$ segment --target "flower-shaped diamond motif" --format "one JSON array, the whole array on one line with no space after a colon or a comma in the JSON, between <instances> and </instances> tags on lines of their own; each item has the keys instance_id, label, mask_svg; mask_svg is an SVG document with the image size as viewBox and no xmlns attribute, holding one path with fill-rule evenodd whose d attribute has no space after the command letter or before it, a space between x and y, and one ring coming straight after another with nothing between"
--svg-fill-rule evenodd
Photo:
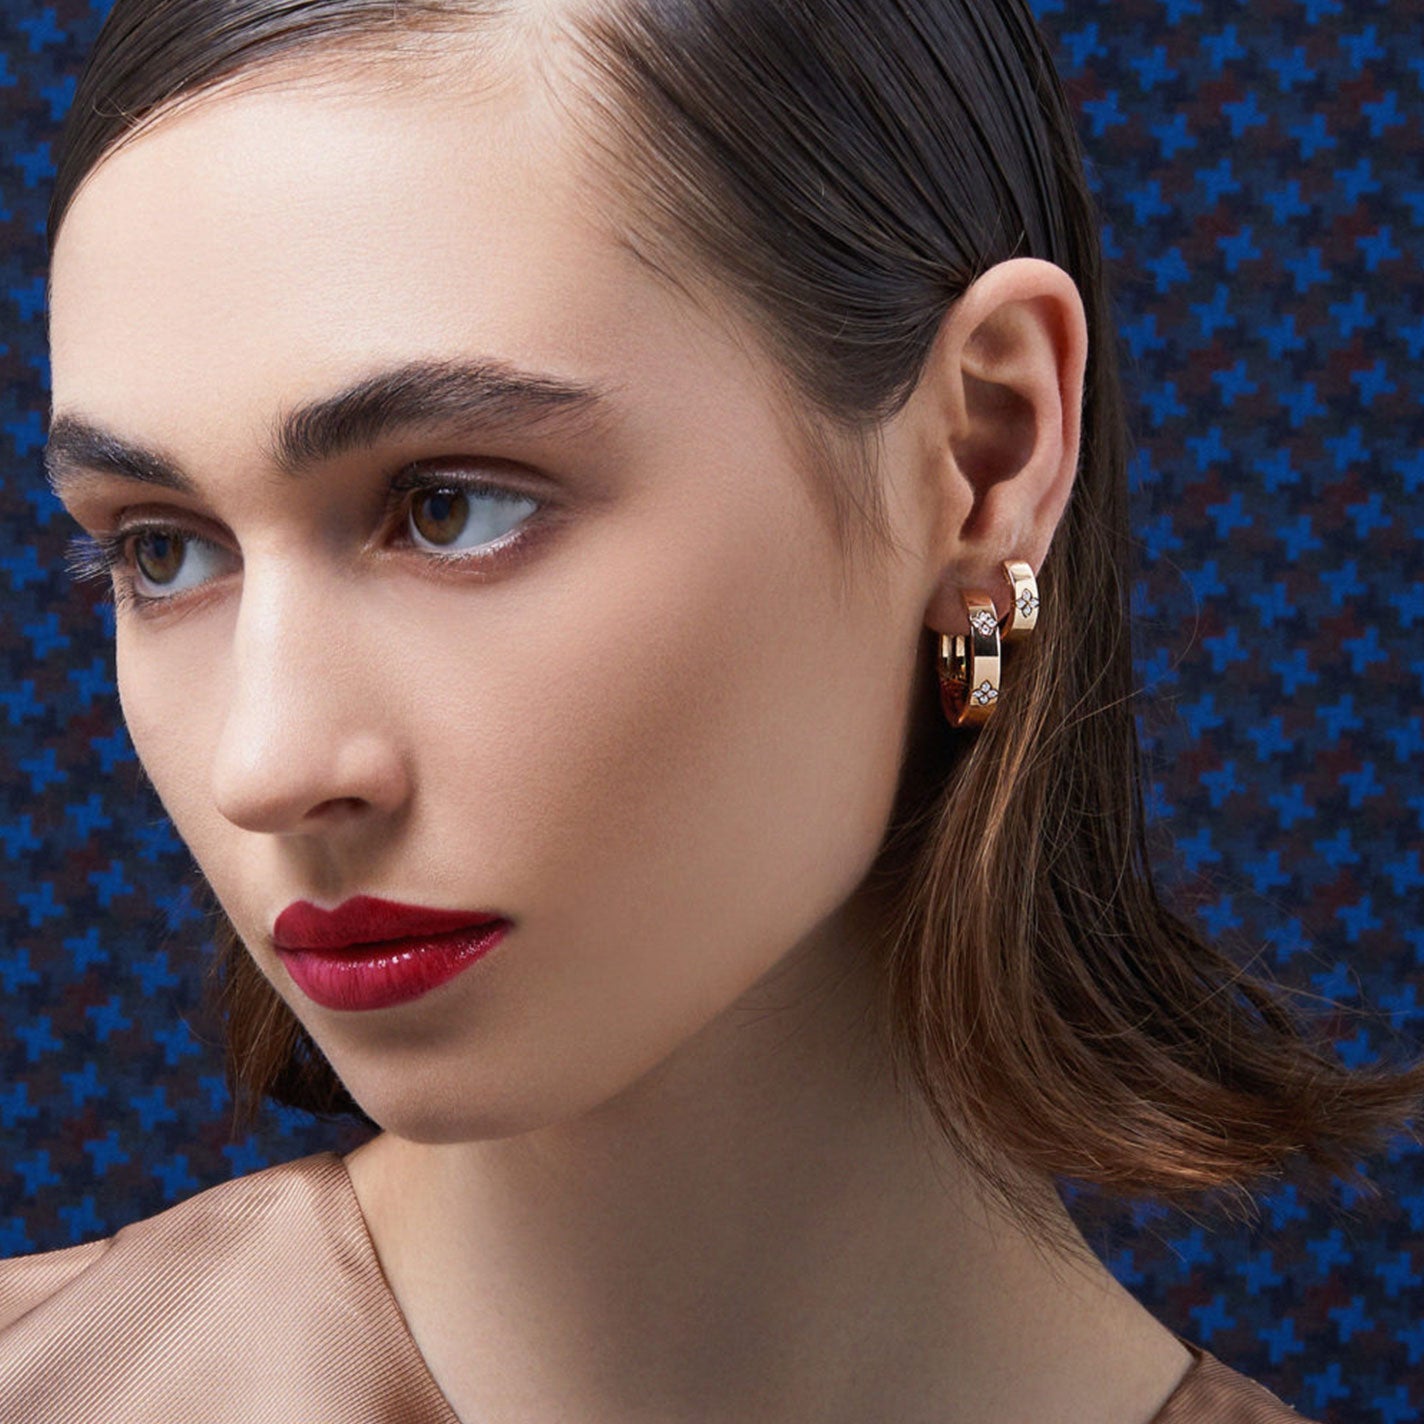
<instances>
[{"instance_id":1,"label":"flower-shaped diamond motif","mask_svg":"<svg viewBox=\"0 0 1424 1424\"><path fill-rule=\"evenodd\" d=\"M997 689L986 679L980 686L974 689L971 695L972 702L979 707L995 701L998 695Z\"/></svg>"},{"instance_id":2,"label":"flower-shaped diamond motif","mask_svg":"<svg viewBox=\"0 0 1424 1424\"><path fill-rule=\"evenodd\" d=\"M1021 615L1026 618L1040 606L1040 600L1031 588L1025 587L1020 594L1017 600L1017 606Z\"/></svg>"},{"instance_id":3,"label":"flower-shaped diamond motif","mask_svg":"<svg viewBox=\"0 0 1424 1424\"><path fill-rule=\"evenodd\" d=\"M991 610L980 609L974 612L970 620L973 627L979 634L986 637L993 633L998 625L998 621L994 614Z\"/></svg>"}]
</instances>

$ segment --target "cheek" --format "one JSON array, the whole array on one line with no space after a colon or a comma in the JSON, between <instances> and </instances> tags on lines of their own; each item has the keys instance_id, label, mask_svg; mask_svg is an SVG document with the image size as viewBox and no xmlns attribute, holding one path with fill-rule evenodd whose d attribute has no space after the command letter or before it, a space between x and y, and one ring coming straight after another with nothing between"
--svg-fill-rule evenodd
<instances>
[{"instance_id":1,"label":"cheek","mask_svg":"<svg viewBox=\"0 0 1424 1424\"><path fill-rule=\"evenodd\" d=\"M213 783L214 756L231 706L231 663L232 608L224 606L155 627L142 625L136 616L119 616L116 632L116 677L120 704L128 734L145 773L178 834L222 904L245 934L255 932L275 893L293 883L288 850L232 824L216 807Z\"/></svg>"},{"instance_id":2,"label":"cheek","mask_svg":"<svg viewBox=\"0 0 1424 1424\"><path fill-rule=\"evenodd\" d=\"M206 826L210 840L212 828L210 770L218 716L222 665L210 636L194 637L192 626L168 629L169 636L154 636L120 615L116 633L116 673L120 706L127 731L142 765L181 836L197 854L203 847L194 840Z\"/></svg>"},{"instance_id":3,"label":"cheek","mask_svg":"<svg viewBox=\"0 0 1424 1424\"><path fill-rule=\"evenodd\" d=\"M723 1007L853 891L879 846L897 780L915 639L893 637L884 608L837 606L839 557L825 545L815 513L792 494L782 498L708 500L608 529L582 547L570 585L558 597L530 599L539 612L511 641L508 666L521 668L524 685L481 697L482 750L450 798L450 823L505 837L481 847L492 885L520 886L543 943L568 947L567 961L542 991L566 998L569 1020L625 1024L631 1041L649 1044L648 1025L659 1018L674 1036Z\"/></svg>"}]
</instances>

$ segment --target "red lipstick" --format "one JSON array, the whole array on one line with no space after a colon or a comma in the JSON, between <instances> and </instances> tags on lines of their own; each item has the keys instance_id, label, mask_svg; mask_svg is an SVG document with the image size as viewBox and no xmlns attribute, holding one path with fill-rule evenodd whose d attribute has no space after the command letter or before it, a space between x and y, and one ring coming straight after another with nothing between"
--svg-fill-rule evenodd
<instances>
[{"instance_id":1,"label":"red lipstick","mask_svg":"<svg viewBox=\"0 0 1424 1424\"><path fill-rule=\"evenodd\" d=\"M298 988L323 1007L352 1010L382 1008L414 999L450 980L492 949L512 926L507 918L491 912L441 909L411 905L361 895L327 911L305 900L292 903L278 916L272 932L273 945Z\"/></svg>"}]
</instances>

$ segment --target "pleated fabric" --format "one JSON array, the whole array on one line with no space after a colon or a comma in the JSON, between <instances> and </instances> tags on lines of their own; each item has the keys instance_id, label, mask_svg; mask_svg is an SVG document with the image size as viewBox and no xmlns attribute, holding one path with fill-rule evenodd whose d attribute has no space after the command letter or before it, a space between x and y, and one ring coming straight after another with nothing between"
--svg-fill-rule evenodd
<instances>
[{"instance_id":1,"label":"pleated fabric","mask_svg":"<svg viewBox=\"0 0 1424 1424\"><path fill-rule=\"evenodd\" d=\"M0 1424L462 1424L427 1368L384 1275L342 1157L327 1150L215 1186L103 1239L60 1250L0 1261ZM1194 1364L1152 1424L1308 1424L1275 1396L1185 1340Z\"/></svg>"}]
</instances>

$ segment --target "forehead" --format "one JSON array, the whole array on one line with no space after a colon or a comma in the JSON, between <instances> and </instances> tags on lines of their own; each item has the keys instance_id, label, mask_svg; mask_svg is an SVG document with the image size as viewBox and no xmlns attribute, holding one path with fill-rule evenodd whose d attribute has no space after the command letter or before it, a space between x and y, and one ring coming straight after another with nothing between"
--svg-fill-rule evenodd
<instances>
[{"instance_id":1,"label":"forehead","mask_svg":"<svg viewBox=\"0 0 1424 1424\"><path fill-rule=\"evenodd\" d=\"M469 71L465 83L448 64L403 83L358 66L340 80L291 72L255 85L216 91L167 115L102 160L77 193L60 229L51 266L50 336L55 406L115 411L146 429L164 429L176 404L219 391L226 415L266 419L275 387L287 398L326 388L375 362L480 350L532 367L609 371L610 363L655 359L669 328L692 316L620 239L620 214L599 185L568 113L518 66Z\"/></svg>"}]
</instances>

